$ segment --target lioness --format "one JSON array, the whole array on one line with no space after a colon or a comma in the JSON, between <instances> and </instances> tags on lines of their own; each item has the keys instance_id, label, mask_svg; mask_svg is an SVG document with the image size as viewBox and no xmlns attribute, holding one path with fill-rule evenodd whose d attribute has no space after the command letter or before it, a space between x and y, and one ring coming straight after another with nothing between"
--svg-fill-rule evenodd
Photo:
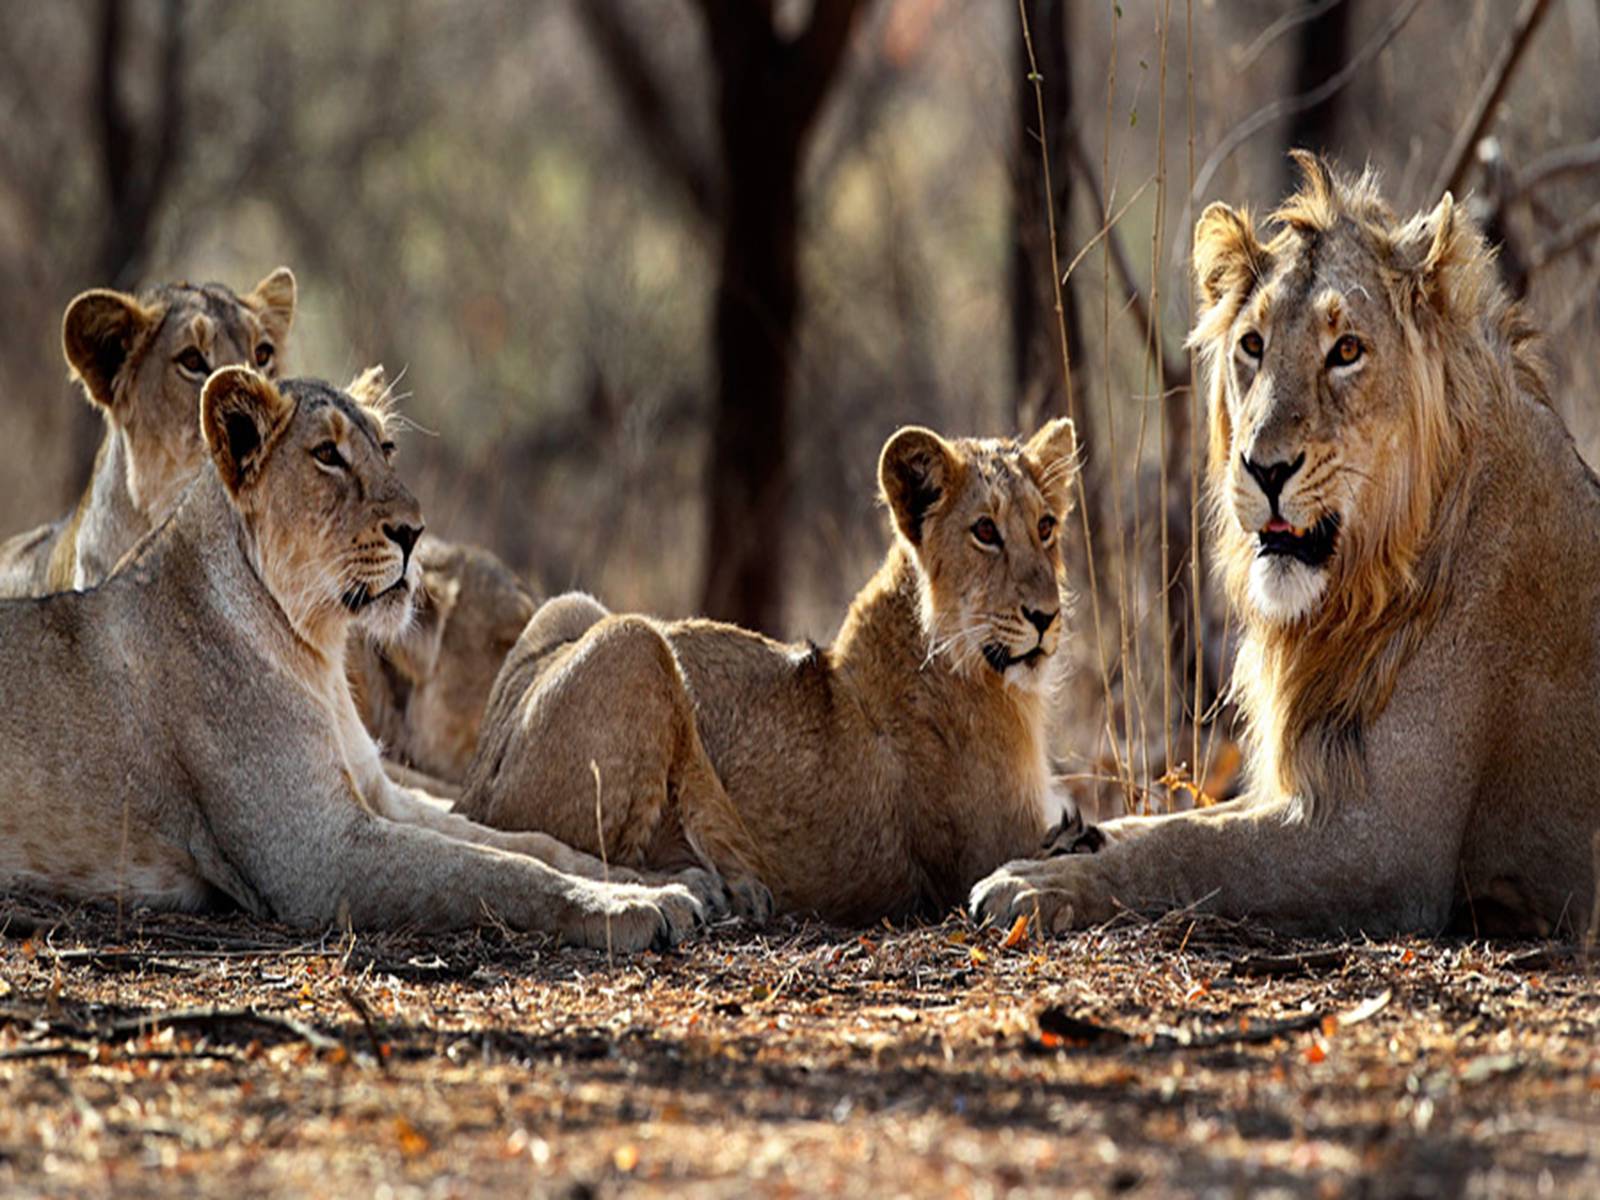
<instances>
[{"instance_id":1,"label":"lioness","mask_svg":"<svg viewBox=\"0 0 1600 1200\"><path fill-rule=\"evenodd\" d=\"M786 645L726 624L611 615L588 595L552 599L535 614L496 682L458 812L504 829L539 829L593 853L603 848L609 860L651 869L709 862L730 882L742 911L760 918L770 904L850 923L959 905L973 881L1009 857L1038 849L1048 825L1075 810L1052 785L1045 745L1045 720L1064 620L1058 529L1075 471L1073 425L1056 419L1029 440L947 440L926 429L903 428L884 446L877 473L897 534L880 570L855 598L833 647Z\"/></svg>"},{"instance_id":2,"label":"lioness","mask_svg":"<svg viewBox=\"0 0 1600 1200\"><path fill-rule=\"evenodd\" d=\"M456 927L493 915L520 929L553 931L579 943L634 948L683 934L703 915L702 902L685 887L603 883L566 872L603 873L602 865L540 836L485 830L389 783L352 703L343 673L351 622L390 637L408 620L419 570L412 552L422 531L419 507L391 466L381 410L314 380L274 383L244 367L213 373L199 398L199 426L214 468L201 471L171 518L139 544L110 579L91 591L0 603L0 886L27 886L76 897L120 896L154 906L199 908L223 896L257 914L300 925Z\"/></svg>"},{"instance_id":3,"label":"lioness","mask_svg":"<svg viewBox=\"0 0 1600 1200\"><path fill-rule=\"evenodd\" d=\"M1367 175L1352 181L1302 152L1303 188L1272 215L1276 235L1263 244L1247 214L1214 203L1198 220L1193 251L1200 310L1193 336L1209 372L1210 486L1217 562L1244 632L1233 683L1250 732L1251 788L1243 799L1173 816L1116 819L1101 828L1109 843L1099 854L1010 864L973 889L974 913L1002 921L1037 911L1047 929L1103 921L1119 904L1141 908L1205 901L1219 913L1257 915L1283 927L1314 930L1437 931L1455 914L1480 931L1577 929L1588 919L1594 887L1591 847L1600 805L1600 488L1548 401L1527 321L1498 284L1490 250L1448 194L1432 212L1398 222Z\"/></svg>"},{"instance_id":4,"label":"lioness","mask_svg":"<svg viewBox=\"0 0 1600 1200\"><path fill-rule=\"evenodd\" d=\"M67 306L63 322L63 349L73 375L107 424L89 483L72 515L0 542L0 597L33 595L92 586L108 575L120 557L172 510L186 485L207 459L194 420L201 388L211 370L229 364L251 365L270 378L277 375L294 316L297 284L289 269L281 266L241 297L222 284L160 286L135 296L102 288L82 293Z\"/></svg>"},{"instance_id":5,"label":"lioness","mask_svg":"<svg viewBox=\"0 0 1600 1200\"><path fill-rule=\"evenodd\" d=\"M413 623L386 644L364 636L353 636L348 663L351 686L361 717L388 759L431 776L435 793L465 778L490 692L500 668L536 608L532 591L503 563L481 548L445 542L430 535L423 536L415 551L422 577Z\"/></svg>"}]
</instances>

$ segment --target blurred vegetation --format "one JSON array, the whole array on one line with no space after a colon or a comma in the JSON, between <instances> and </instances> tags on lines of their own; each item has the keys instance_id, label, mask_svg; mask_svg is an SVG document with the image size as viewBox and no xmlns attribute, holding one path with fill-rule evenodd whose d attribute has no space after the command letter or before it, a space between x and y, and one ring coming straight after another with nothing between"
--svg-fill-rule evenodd
<instances>
[{"instance_id":1,"label":"blurred vegetation","mask_svg":"<svg viewBox=\"0 0 1600 1200\"><path fill-rule=\"evenodd\" d=\"M1187 234L1198 205L1217 196L1265 210L1285 187L1283 152L1293 139L1379 169L1397 206L1424 206L1478 99L1489 102L1458 181L1507 248L1508 275L1549 331L1561 406L1591 462L1600 434L1595 394L1599 100L1589 83L1600 54L1600 6L1593 0L1106 0L1025 0L1042 78L1035 98L1015 3L953 0L387 0L382 4L223 0L11 0L0 52L0 526L14 531L64 512L81 488L97 428L66 384L57 331L66 301L86 286L216 278L242 288L284 261L302 284L290 369L342 381L375 360L404 375L408 415L425 429L402 448L435 532L489 546L545 589L584 586L615 606L677 615L710 607L782 634L826 639L887 537L872 479L878 447L897 424L916 421L953 433L1003 433L1065 407L1036 126L1045 108L1061 265L1078 260L1066 290L1074 408L1084 434L1102 630L1084 600L1060 756L1065 769L1093 776L1126 759L1145 780L1192 758L1193 644L1187 547L1190 515ZM751 335L717 316L736 192L772 165L774 148L748 131L729 137L729 95L793 118L794 88L815 93L815 111L793 136L798 308L777 353L786 403L759 454L725 422L769 420L776 399L725 386ZM743 553L778 589L764 598L712 585L707 561ZM1204 706L1224 673L1223 618L1207 596ZM807 35L843 15L847 37L823 80ZM1519 18L1531 22L1524 56L1486 97ZM752 45L790 75L784 89L747 70ZM1081 536L1071 569L1080 594L1089 589Z\"/></svg>"}]
</instances>

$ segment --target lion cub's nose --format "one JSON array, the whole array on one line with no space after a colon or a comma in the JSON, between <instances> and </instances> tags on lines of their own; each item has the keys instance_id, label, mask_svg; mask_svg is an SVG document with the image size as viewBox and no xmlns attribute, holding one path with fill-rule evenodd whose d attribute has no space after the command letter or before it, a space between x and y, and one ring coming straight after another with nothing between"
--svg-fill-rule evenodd
<instances>
[{"instance_id":1,"label":"lion cub's nose","mask_svg":"<svg viewBox=\"0 0 1600 1200\"><path fill-rule=\"evenodd\" d=\"M404 524L384 524L382 528L386 536L400 547L404 557L409 558L413 548L423 531L423 527L419 525L415 526Z\"/></svg>"},{"instance_id":2,"label":"lion cub's nose","mask_svg":"<svg viewBox=\"0 0 1600 1200\"><path fill-rule=\"evenodd\" d=\"M1047 612L1022 606L1022 612L1026 620L1033 625L1041 636L1048 630L1058 615L1059 610L1054 610Z\"/></svg>"}]
</instances>

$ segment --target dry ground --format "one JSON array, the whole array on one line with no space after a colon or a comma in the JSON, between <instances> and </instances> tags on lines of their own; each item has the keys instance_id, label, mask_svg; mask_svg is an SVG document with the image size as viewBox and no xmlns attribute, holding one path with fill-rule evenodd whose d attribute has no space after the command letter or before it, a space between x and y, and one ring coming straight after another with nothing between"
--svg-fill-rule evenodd
<instances>
[{"instance_id":1,"label":"dry ground","mask_svg":"<svg viewBox=\"0 0 1600 1200\"><path fill-rule=\"evenodd\" d=\"M71 909L0 896L0 1193L19 1194L559 1195L958 1195L1287 1193L1321 1195L1600 1194L1600 986L1571 947L1458 942L1296 943L1214 919L1177 914L1039 945L961 923L861 933L783 921L758 936L734 926L671 953L616 960L493 929L446 939L305 937L254 921Z\"/></svg>"}]
</instances>

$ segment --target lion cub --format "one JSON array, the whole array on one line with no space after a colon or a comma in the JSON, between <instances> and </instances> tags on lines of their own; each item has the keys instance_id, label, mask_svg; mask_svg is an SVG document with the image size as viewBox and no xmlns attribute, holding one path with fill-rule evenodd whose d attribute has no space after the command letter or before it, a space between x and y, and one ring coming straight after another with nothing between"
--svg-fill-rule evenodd
<instances>
[{"instance_id":1,"label":"lion cub","mask_svg":"<svg viewBox=\"0 0 1600 1200\"><path fill-rule=\"evenodd\" d=\"M959 906L971 884L1012 856L1037 852L1046 829L1073 810L1052 784L1045 747L1045 722L1064 621L1060 533L1075 469L1073 425L1056 419L1029 440L947 440L924 428L902 429L883 447L878 476L897 534L881 568L856 597L833 646L786 645L726 624L612 615L586 594L559 596L535 613L497 679L458 812L496 827L545 832L617 864L657 869L709 862L726 877L743 912L760 917L769 904L846 923Z\"/></svg>"}]
</instances>

